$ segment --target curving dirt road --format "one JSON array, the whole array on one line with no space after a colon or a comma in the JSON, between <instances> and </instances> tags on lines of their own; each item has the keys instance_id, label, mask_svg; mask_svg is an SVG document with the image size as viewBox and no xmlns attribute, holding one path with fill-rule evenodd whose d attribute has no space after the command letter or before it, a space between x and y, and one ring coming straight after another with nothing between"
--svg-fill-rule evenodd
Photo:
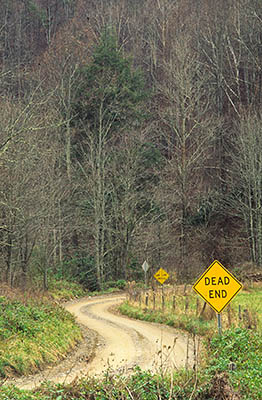
<instances>
[{"instance_id":1,"label":"curving dirt road","mask_svg":"<svg viewBox=\"0 0 262 400\"><path fill-rule=\"evenodd\" d=\"M78 322L88 328L84 343L80 347L73 355L55 367L28 378L17 379L12 382L21 388L28 389L37 386L44 380L51 380L57 382L69 382L78 377L85 375L100 375L108 371L129 374L135 366L139 366L143 369L149 369L153 371L165 371L176 368L193 366L193 353L192 346L187 337L180 332L166 326L135 320L110 312L111 309L119 304L125 299L125 295L113 295L93 298L85 298L79 301L67 303L65 307L68 311L75 315Z\"/></svg>"}]
</instances>

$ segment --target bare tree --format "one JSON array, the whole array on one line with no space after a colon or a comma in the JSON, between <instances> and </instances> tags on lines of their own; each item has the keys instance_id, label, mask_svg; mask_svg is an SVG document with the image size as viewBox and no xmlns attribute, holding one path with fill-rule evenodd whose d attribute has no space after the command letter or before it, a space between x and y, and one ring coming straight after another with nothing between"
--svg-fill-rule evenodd
<instances>
[{"instance_id":1,"label":"bare tree","mask_svg":"<svg viewBox=\"0 0 262 400\"><path fill-rule=\"evenodd\" d=\"M93 213L93 235L95 246L95 254L98 286L102 287L105 275L105 267L108 257L109 250L106 241L108 217L108 209L111 187L108 178L118 143L121 142L121 137L133 124L139 127L141 119L141 105L146 95L144 89L144 83L140 73L132 69L130 60L126 59L117 46L116 37L109 30L104 32L100 42L93 55L92 62L79 72L79 82L77 89L76 101L72 106L72 111L75 117L72 121L78 132L78 140L75 147L75 157L91 196L89 194L89 206Z\"/></svg>"},{"instance_id":2,"label":"bare tree","mask_svg":"<svg viewBox=\"0 0 262 400\"><path fill-rule=\"evenodd\" d=\"M0 226L0 239L1 257L5 265L7 283L12 284L18 275L22 275L25 284L28 276L29 264L33 249L37 243L38 235L41 230L41 218L46 211L45 200L51 198L50 193L57 191L50 187L51 180L47 180L45 172L47 166L56 165L59 153L51 132L56 130L60 124L60 119L55 117L54 110L48 107L50 96L42 96L42 89L38 88L29 94L24 93L24 100L19 100L14 97L3 97L1 104L1 115L0 119L2 138L0 160L1 175L0 184L1 199L0 204L1 221ZM50 162L53 157L53 163Z\"/></svg>"},{"instance_id":3,"label":"bare tree","mask_svg":"<svg viewBox=\"0 0 262 400\"><path fill-rule=\"evenodd\" d=\"M230 172L231 180L230 191L226 198L227 212L234 216L243 220L245 228L245 234L248 240L250 251L250 259L256 264L262 266L262 171L262 156L261 152L262 142L262 123L261 116L248 113L243 115L239 121L235 125L235 129L233 145L229 152L231 161Z\"/></svg>"},{"instance_id":4,"label":"bare tree","mask_svg":"<svg viewBox=\"0 0 262 400\"><path fill-rule=\"evenodd\" d=\"M171 192L167 206L176 210L176 218L173 214L174 222L179 228L180 258L184 273L186 267L188 218L195 201L199 198L202 191L209 190L204 178L204 173L208 158L210 157L218 122L210 113L212 106L212 94L207 93L209 75L196 55L192 50L189 37L184 36L182 41L180 36L173 40L172 48L169 59L163 62L163 81L156 83L161 100L158 110L158 116L162 132L162 143L168 161L164 177L164 186L169 183Z\"/></svg>"},{"instance_id":5,"label":"bare tree","mask_svg":"<svg viewBox=\"0 0 262 400\"><path fill-rule=\"evenodd\" d=\"M261 74L260 69L261 55L258 50L261 45L261 38L260 34L262 10L261 3L257 2L242 0L232 0L228 2L206 2L206 6L207 10L206 14L200 16L202 23L198 39L199 43L199 51L202 56L202 61L208 63L212 79L212 83L215 87L216 99L216 112L222 115L229 114L238 117L243 106L255 105L261 103L260 86L261 88Z\"/></svg>"}]
</instances>

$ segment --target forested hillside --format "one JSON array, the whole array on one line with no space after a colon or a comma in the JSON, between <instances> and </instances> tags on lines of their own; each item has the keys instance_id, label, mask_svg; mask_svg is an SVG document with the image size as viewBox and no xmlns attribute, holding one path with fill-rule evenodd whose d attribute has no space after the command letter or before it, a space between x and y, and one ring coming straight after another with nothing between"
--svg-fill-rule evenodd
<instances>
[{"instance_id":1,"label":"forested hillside","mask_svg":"<svg viewBox=\"0 0 262 400\"><path fill-rule=\"evenodd\" d=\"M120 279L135 280L142 276L141 265L145 259L155 268L162 267L175 272L179 278L188 279L216 258L229 267L251 262L258 267L262 265L262 121L261 111L262 93L262 2L254 0L1 0L0 13L0 279L11 285L27 285L38 275L46 288L49 275L71 276L91 289L102 288L107 281Z\"/></svg>"}]
</instances>

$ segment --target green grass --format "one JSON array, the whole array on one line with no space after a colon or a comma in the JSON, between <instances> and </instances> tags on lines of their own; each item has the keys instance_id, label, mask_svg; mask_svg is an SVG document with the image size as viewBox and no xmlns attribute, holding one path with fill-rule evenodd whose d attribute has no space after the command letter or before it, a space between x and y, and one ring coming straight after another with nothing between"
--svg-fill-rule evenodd
<instances>
[{"instance_id":1,"label":"green grass","mask_svg":"<svg viewBox=\"0 0 262 400\"><path fill-rule=\"evenodd\" d=\"M122 314L126 315L132 318L143 320L150 322L154 322L164 324L169 326L187 331L193 334L204 335L208 333L214 327L213 321L209 321L201 320L195 316L184 314L176 314L170 311L164 313L159 310L152 310L144 309L130 305L128 302L124 302L124 303L120 305L119 310Z\"/></svg>"},{"instance_id":2,"label":"green grass","mask_svg":"<svg viewBox=\"0 0 262 400\"><path fill-rule=\"evenodd\" d=\"M181 308L175 317L172 312L161 313L161 310L151 310L132 306L126 302L121 307L121 311L129 316L150 321L154 321L185 329L191 332L205 335L202 352L202 363L197 370L186 370L174 371L173 376L164 376L160 373L154 374L136 369L133 375L127 377L115 375L110 370L106 371L103 378L89 378L67 385L45 382L39 389L32 391L25 391L12 387L1 387L0 392L0 400L151 400L216 400L224 398L234 398L234 392L238 394L242 400L262 400L262 333L258 325L259 331L246 329L242 326L233 326L229 329L223 329L222 335L218 335L216 330L212 328L214 321L200 321L191 317L196 312L195 297L192 297L194 304L189 304L188 308L193 311L184 316L182 310L184 306L183 297L180 304ZM237 316L238 305L260 313L261 309L261 304L260 300L262 291L258 289L253 289L248 292L242 291L231 304ZM9 329L11 339L13 330ZM41 314L34 317L41 319ZM21 312L25 312L25 309L21 308ZM28 310L29 314L33 311Z\"/></svg>"},{"instance_id":3,"label":"green grass","mask_svg":"<svg viewBox=\"0 0 262 400\"><path fill-rule=\"evenodd\" d=\"M262 334L260 333L245 329L236 328L236 329L225 331L222 336L216 336L212 339L209 347L208 348L208 356L209 360L206 372L208 374L214 375L220 373L227 373L232 386L240 393L242 400L262 399ZM229 370L229 366L233 366L233 370Z\"/></svg>"},{"instance_id":4,"label":"green grass","mask_svg":"<svg viewBox=\"0 0 262 400\"><path fill-rule=\"evenodd\" d=\"M64 279L50 279L48 293L51 298L61 303L75 298L79 298L87 295L91 297L105 294L109 294L121 291L125 288L126 283L124 280L112 281L106 282L104 290L98 291L88 291L83 288L80 284L68 281Z\"/></svg>"},{"instance_id":5,"label":"green grass","mask_svg":"<svg viewBox=\"0 0 262 400\"><path fill-rule=\"evenodd\" d=\"M157 374L152 374L149 372L141 371L138 367L132 376L127 377L106 373L104 377L100 379L87 378L79 382L74 382L68 385L44 383L41 388L34 391L20 391L12 387L8 388L3 388L0 392L0 400L73 400L163 400L188 400L194 391L195 376L191 371L185 371L175 372L172 377L168 376L163 377ZM208 388L205 383L201 383L202 393L207 393ZM193 394L192 400L197 398Z\"/></svg>"},{"instance_id":6,"label":"green grass","mask_svg":"<svg viewBox=\"0 0 262 400\"><path fill-rule=\"evenodd\" d=\"M64 357L67 352L81 339L81 332L73 317L61 307L46 303L38 303L35 301L30 301L26 303L1 297L0 300L0 377L4 378L14 375L21 375L31 373L46 365Z\"/></svg>"},{"instance_id":7,"label":"green grass","mask_svg":"<svg viewBox=\"0 0 262 400\"><path fill-rule=\"evenodd\" d=\"M217 329L213 330L215 321L203 321L196 316L195 295L189 295L187 299L188 303L187 309L187 313L183 313L184 305L183 297L177 296L176 311L170 312L171 304L170 300L165 302L165 307L164 311L146 308L142 297L141 306L137 306L138 303L132 304L126 302L119 307L122 313L131 317L154 322L158 322L170 325L176 328L181 328L190 332L207 336L206 348L203 353L208 355L205 361L205 367L201 369L199 378L206 382L206 386L198 385L196 391L200 397L195 397L211 400L219 398L219 394L215 393L216 387L224 388L232 392L238 392L243 400L262 399L262 288L250 288L238 294L231 304L232 309L228 308L222 315L222 321L228 321L223 328L222 336L217 334ZM253 329L246 329L243 317L243 310L248 310L252 323ZM241 308L242 320L238 319L239 304ZM208 385L210 389L209 393L211 397L205 397L208 390ZM225 327L229 325L229 330ZM227 323L231 320L231 324Z\"/></svg>"},{"instance_id":8,"label":"green grass","mask_svg":"<svg viewBox=\"0 0 262 400\"><path fill-rule=\"evenodd\" d=\"M253 361L248 363L251 373L246 373L245 357L240 354L247 341L257 348L257 338L252 338L245 329L238 331L229 331L226 335L214 337L209 347L208 357L210 361L204 370L197 371L185 370L176 371L171 375L154 374L136 368L131 376L115 375L108 370L102 378L87 378L67 384L54 384L50 382L43 383L41 387L33 391L18 390L14 387L3 387L0 391L0 400L126 400L214 400L240 398L232 396L237 393L241 396L241 400L261 400L261 372L254 369ZM234 358L239 358L236 371L230 371L227 367L229 348Z\"/></svg>"},{"instance_id":9,"label":"green grass","mask_svg":"<svg viewBox=\"0 0 262 400\"><path fill-rule=\"evenodd\" d=\"M238 311L239 305L241 306L241 310L247 309L252 313L254 318L256 318L259 332L260 331L262 331L262 288L250 288L246 291L247 290L242 290L232 301L232 305L235 310Z\"/></svg>"},{"instance_id":10,"label":"green grass","mask_svg":"<svg viewBox=\"0 0 262 400\"><path fill-rule=\"evenodd\" d=\"M68 300L86 295L88 293L78 284L64 280L58 280L54 279L49 282L49 292L42 294L38 293L44 300L37 300L37 294L25 300L25 296L18 291L8 290L8 297L0 297L0 378L22 375L36 372L47 365L65 357L69 350L73 348L81 339L81 332L72 315L54 303L61 303ZM119 289L118 287L121 282L117 282L116 288L109 288L103 293L109 293Z\"/></svg>"},{"instance_id":11,"label":"green grass","mask_svg":"<svg viewBox=\"0 0 262 400\"><path fill-rule=\"evenodd\" d=\"M84 297L87 293L82 286L76 283L65 280L60 279L58 280L52 279L54 280L50 280L48 292L51 297L52 298L57 301L62 302L70 300L74 298Z\"/></svg>"},{"instance_id":12,"label":"green grass","mask_svg":"<svg viewBox=\"0 0 262 400\"><path fill-rule=\"evenodd\" d=\"M153 374L147 371L143 371L137 368L131 376L121 376L113 374L110 370L106 371L103 378L86 378L67 385L48 382L43 383L41 387L33 391L19 390L13 386L0 388L0 400L134 400L213 400L234 398L233 394L237 392L242 400L262 400L262 335L246 329L237 328L232 330L227 330L221 336L216 335L207 343L204 352L206 356L205 365L197 370L187 370L174 371L173 376L158 374ZM234 365L234 369L229 368L230 363Z\"/></svg>"},{"instance_id":13,"label":"green grass","mask_svg":"<svg viewBox=\"0 0 262 400\"><path fill-rule=\"evenodd\" d=\"M134 318L143 319L155 322L159 322L197 334L204 335L207 333L215 333L217 330L217 319L215 314L208 305L202 315L201 310L205 302L188 286L186 296L181 287L166 287L164 291L164 308L162 308L162 290L156 290L153 293L152 290L142 291L140 297L138 295L135 301L132 295L131 299L121 308L121 312ZM262 331L262 288L249 288L240 291L225 309L222 314L222 323L223 329L229 329L235 326L247 327L250 325ZM146 306L146 293L148 293L148 303ZM241 318L239 320L239 309ZM152 301L155 295L155 302ZM174 305L174 297L175 299L175 308Z\"/></svg>"}]
</instances>

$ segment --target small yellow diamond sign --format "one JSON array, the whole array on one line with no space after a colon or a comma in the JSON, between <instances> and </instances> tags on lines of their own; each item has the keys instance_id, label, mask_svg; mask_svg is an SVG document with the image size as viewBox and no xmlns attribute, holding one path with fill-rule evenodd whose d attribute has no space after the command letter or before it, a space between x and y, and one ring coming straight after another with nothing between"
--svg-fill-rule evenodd
<instances>
[{"instance_id":1,"label":"small yellow diamond sign","mask_svg":"<svg viewBox=\"0 0 262 400\"><path fill-rule=\"evenodd\" d=\"M154 276L156 280L162 284L168 279L169 275L164 269L160 268L155 274Z\"/></svg>"},{"instance_id":2,"label":"small yellow diamond sign","mask_svg":"<svg viewBox=\"0 0 262 400\"><path fill-rule=\"evenodd\" d=\"M243 286L219 261L215 260L198 280L194 285L193 288L218 314L226 307L236 294L241 290Z\"/></svg>"}]
</instances>

